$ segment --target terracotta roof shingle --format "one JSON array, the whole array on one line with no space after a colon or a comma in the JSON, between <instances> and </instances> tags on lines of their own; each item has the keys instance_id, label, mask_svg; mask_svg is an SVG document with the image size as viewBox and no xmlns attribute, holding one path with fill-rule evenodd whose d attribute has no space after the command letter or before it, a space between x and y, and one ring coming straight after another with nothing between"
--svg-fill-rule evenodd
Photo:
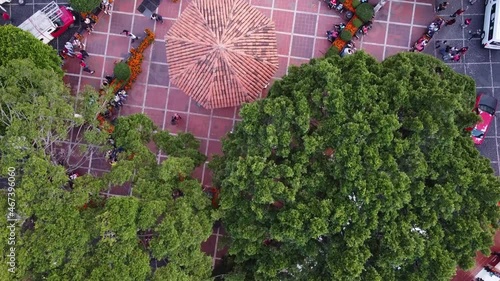
<instances>
[{"instance_id":1,"label":"terracotta roof shingle","mask_svg":"<svg viewBox=\"0 0 500 281\"><path fill-rule=\"evenodd\" d=\"M267 84L278 68L277 46L274 23L268 18L244 0L193 0L165 36L170 79L179 88L189 95L205 108L217 108L237 106L244 102L254 101L262 92L263 87Z\"/></svg>"}]
</instances>

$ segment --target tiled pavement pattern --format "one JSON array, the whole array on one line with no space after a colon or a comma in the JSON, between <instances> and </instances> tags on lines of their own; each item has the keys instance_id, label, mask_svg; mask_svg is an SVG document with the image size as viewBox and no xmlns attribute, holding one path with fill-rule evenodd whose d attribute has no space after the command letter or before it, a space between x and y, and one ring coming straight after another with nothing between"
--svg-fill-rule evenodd
<instances>
[{"instance_id":1,"label":"tiled pavement pattern","mask_svg":"<svg viewBox=\"0 0 500 281\"><path fill-rule=\"evenodd\" d=\"M193 101L169 82L165 51L164 36L190 0L182 0L178 3L172 3L168 0L164 0L157 11L165 20L164 25L157 24L137 12L136 7L140 5L140 0L115 0L112 16L103 15L97 24L94 33L86 38L87 49L91 56L88 60L89 66L97 71L94 75L82 73L76 60L67 62L65 68L67 72L65 79L75 92L87 84L98 87L104 74L112 73L114 62L126 56L130 47L137 44L131 44L129 39L119 34L123 29L127 29L138 35L146 28L152 29L157 35L156 43L146 51L142 73L135 84L121 112L122 115L142 112L150 116L159 127L173 132L186 131L194 134L201 142L200 151L210 156L221 152L220 137L232 129L239 117L237 108L206 110L197 106ZM334 11L329 10L323 1L313 0L249 0L249 2L275 21L277 33L279 62L279 69L275 75L276 79L286 74L288 66L306 63L310 58L322 56L330 45L325 38L325 32L335 24L346 21ZM376 16L373 28L357 45L380 60L399 52L406 51L425 31L427 26L435 17L434 8L435 0L391 0L383 7ZM500 99L500 80L494 81L493 77L500 75L500 51L491 51L481 48L478 38L471 41L463 40L469 35L458 26L466 16L472 18L472 25L467 29L474 30L483 26L484 0L479 0L476 4L470 7L463 16L457 18L457 23L440 31L435 37L457 46L470 46L469 50L462 62L450 64L455 70L472 76L476 81L479 91L492 94ZM500 123L495 120L494 127L489 131L489 136L479 149L487 157L491 159L494 170L499 173L499 155L497 142L500 135ZM17 25L50 0L27 0L27 5L21 7L14 4L3 6L9 10ZM224 233L222 228L216 227L213 235L203 244L203 249L214 258L214 264L219 261L225 251L217 251L217 244ZM93 159L85 166L85 172L96 174L101 173L109 168L102 155L94 155ZM194 175L206 186L211 185L211 173L205 166L194 171ZM452 5L440 14L448 16L460 7L465 7L468 0L448 0ZM130 194L132 187L126 186L110 189L107 194L126 195ZM172 126L169 121L173 113L179 113L184 119L176 126ZM461 273L455 280L472 280L470 275ZM57 45L61 46L71 34L69 31ZM478 256L477 260L478 264L484 264L486 258ZM426 53L435 53L433 46L427 46ZM158 161L165 159L165 155L159 154ZM370 0L371 4L377 4L378 0ZM499 234L496 238L500 243Z\"/></svg>"}]
</instances>

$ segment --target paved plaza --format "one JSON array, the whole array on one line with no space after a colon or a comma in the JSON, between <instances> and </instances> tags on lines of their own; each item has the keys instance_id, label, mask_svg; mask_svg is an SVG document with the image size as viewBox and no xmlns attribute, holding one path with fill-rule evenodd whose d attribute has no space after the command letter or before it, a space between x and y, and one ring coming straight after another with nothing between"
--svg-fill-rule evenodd
<instances>
[{"instance_id":1,"label":"paved plaza","mask_svg":"<svg viewBox=\"0 0 500 281\"><path fill-rule=\"evenodd\" d=\"M71 87L75 96L86 84L98 88L105 74L111 74L115 63L127 57L130 48L139 45L120 33L125 29L140 36L147 27L156 34L156 41L146 52L142 66L143 72L129 92L129 97L121 111L121 115L144 113L150 117L158 127L173 133L182 132L192 133L201 143L200 151L208 156L209 162L213 154L221 154L221 138L232 129L239 118L239 107L207 110L200 107L180 90L170 83L164 36L190 2L186 0L173 3L169 0L163 0L157 12L164 17L164 24L158 24L138 12L136 8L142 2L137 0L115 0L112 15L101 15L92 35L85 34L86 49L90 54L87 64L96 71L92 76L82 71L76 59L68 59L64 66L66 73L65 80ZM307 63L311 58L323 56L330 44L325 37L325 31L332 29L333 25L346 21L341 14L329 9L323 1L313 0L248 0L252 5L274 20L277 32L279 68L275 75L274 81L286 74L289 66ZM380 60L400 52L408 51L413 44L426 30L428 25L435 17L434 0L394 0L388 2L377 14L372 28L367 35L356 42L358 49L362 49ZM500 75L500 52L483 49L478 38L468 41L468 30L474 31L483 26L484 0L480 0L461 16L457 17L457 23L441 30L424 52L439 57L439 53L433 44L438 40L447 40L449 44L457 47L468 46L469 50L461 62L448 64L457 71L473 77L480 92L488 93L500 98L500 79L493 79ZM482 154L490 159L496 174L500 174L498 143L500 136L500 124L496 119L486 140L479 148ZM3 5L11 14L17 26L50 0L27 0L25 7L15 4ZM214 258L215 265L226 251L217 249L218 242L225 233L222 228L217 227L202 248ZM80 173L102 174L110 168L103 155L94 155ZM204 186L211 186L211 173L206 164L193 173ZM466 6L468 0L450 0L451 5L439 14L446 19L457 9ZM107 195L130 195L133 186L111 187ZM52 43L55 46L62 46L78 28L77 26ZM176 112L183 118L176 126L170 125L170 118ZM472 25L463 30L460 25L464 18L472 18ZM463 273L454 280L471 280L470 276ZM167 157L160 153L157 161L161 161ZM373 5L379 0L369 0ZM482 257L478 257L478 262L483 262ZM56 1L62 5L68 2Z\"/></svg>"}]
</instances>

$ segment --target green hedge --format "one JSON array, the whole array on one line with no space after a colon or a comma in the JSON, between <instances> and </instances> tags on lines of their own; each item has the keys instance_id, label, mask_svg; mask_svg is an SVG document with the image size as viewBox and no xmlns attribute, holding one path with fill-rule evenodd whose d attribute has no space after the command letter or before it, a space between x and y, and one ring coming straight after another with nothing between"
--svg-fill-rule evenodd
<instances>
[{"instance_id":1,"label":"green hedge","mask_svg":"<svg viewBox=\"0 0 500 281\"><path fill-rule=\"evenodd\" d=\"M362 22L359 18L355 18L352 22L352 23L355 27L360 28L363 24L363 20Z\"/></svg>"},{"instance_id":2,"label":"green hedge","mask_svg":"<svg viewBox=\"0 0 500 281\"><path fill-rule=\"evenodd\" d=\"M352 2L352 6L355 8L361 4L360 0L353 0Z\"/></svg>"},{"instance_id":3,"label":"green hedge","mask_svg":"<svg viewBox=\"0 0 500 281\"><path fill-rule=\"evenodd\" d=\"M131 72L130 68L126 63L122 62L119 63L114 66L114 74L115 78L121 81L125 81L129 79L131 74Z\"/></svg>"},{"instance_id":4,"label":"green hedge","mask_svg":"<svg viewBox=\"0 0 500 281\"><path fill-rule=\"evenodd\" d=\"M343 41L347 42L351 40L352 39L352 35L349 31L345 30L343 30L340 35L340 37Z\"/></svg>"},{"instance_id":5,"label":"green hedge","mask_svg":"<svg viewBox=\"0 0 500 281\"><path fill-rule=\"evenodd\" d=\"M99 6L100 6L101 0L70 0L69 2L71 7L76 11L83 13L89 13Z\"/></svg>"},{"instance_id":6,"label":"green hedge","mask_svg":"<svg viewBox=\"0 0 500 281\"><path fill-rule=\"evenodd\" d=\"M365 23L369 21L373 18L374 13L374 9L372 5L368 3L361 3L361 4L357 6L355 13L357 17L361 19Z\"/></svg>"}]
</instances>

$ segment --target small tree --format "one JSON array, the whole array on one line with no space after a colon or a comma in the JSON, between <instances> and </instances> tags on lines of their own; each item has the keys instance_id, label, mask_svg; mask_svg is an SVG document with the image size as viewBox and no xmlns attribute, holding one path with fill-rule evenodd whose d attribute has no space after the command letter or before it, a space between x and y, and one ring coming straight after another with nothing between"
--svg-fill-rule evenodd
<instances>
[{"instance_id":1,"label":"small tree","mask_svg":"<svg viewBox=\"0 0 500 281\"><path fill-rule=\"evenodd\" d=\"M121 63L117 63L114 68L114 75L116 78L117 79L121 81L125 81L129 79L130 78L131 72L130 67L124 62L119 62Z\"/></svg>"},{"instance_id":2,"label":"small tree","mask_svg":"<svg viewBox=\"0 0 500 281\"><path fill-rule=\"evenodd\" d=\"M340 35L340 37L342 40L347 42L351 40L352 39L352 35L349 31L345 30L343 30Z\"/></svg>"},{"instance_id":3,"label":"small tree","mask_svg":"<svg viewBox=\"0 0 500 281\"><path fill-rule=\"evenodd\" d=\"M365 23L369 21L373 18L374 14L374 9L372 5L368 3L362 3L356 7L356 11L355 12L359 19L360 18Z\"/></svg>"},{"instance_id":4,"label":"small tree","mask_svg":"<svg viewBox=\"0 0 500 281\"><path fill-rule=\"evenodd\" d=\"M89 13L91 12L99 6L101 2L101 0L70 0L70 6L75 10L82 13Z\"/></svg>"}]
</instances>

